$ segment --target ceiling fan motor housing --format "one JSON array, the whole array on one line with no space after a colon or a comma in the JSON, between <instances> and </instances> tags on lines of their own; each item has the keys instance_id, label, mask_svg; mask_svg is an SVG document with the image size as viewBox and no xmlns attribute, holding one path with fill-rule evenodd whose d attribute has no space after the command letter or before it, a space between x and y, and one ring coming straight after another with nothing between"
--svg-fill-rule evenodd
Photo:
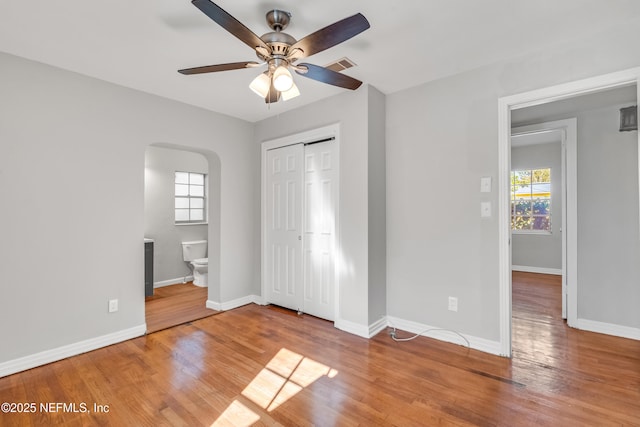
<instances>
[{"instance_id":1,"label":"ceiling fan motor housing","mask_svg":"<svg viewBox=\"0 0 640 427\"><path fill-rule=\"evenodd\" d=\"M260 37L271 49L273 55L279 55L286 56L289 47L296 42L295 38L285 33L281 32L269 32Z\"/></svg>"},{"instance_id":2,"label":"ceiling fan motor housing","mask_svg":"<svg viewBox=\"0 0 640 427\"><path fill-rule=\"evenodd\" d=\"M288 55L288 51L290 46L296 43L297 40L288 34L281 31L287 27L290 21L291 13L279 10L272 10L266 14L266 19L268 24L273 30L273 32L266 33L259 38L269 46L271 51L267 52L263 49L256 49L257 56L263 60L268 61L273 58L282 59Z\"/></svg>"},{"instance_id":3,"label":"ceiling fan motor housing","mask_svg":"<svg viewBox=\"0 0 640 427\"><path fill-rule=\"evenodd\" d=\"M273 31L281 31L285 29L288 25L290 21L291 15L290 13L285 11L275 9L270 11L266 15L266 20L269 27L273 29Z\"/></svg>"}]
</instances>

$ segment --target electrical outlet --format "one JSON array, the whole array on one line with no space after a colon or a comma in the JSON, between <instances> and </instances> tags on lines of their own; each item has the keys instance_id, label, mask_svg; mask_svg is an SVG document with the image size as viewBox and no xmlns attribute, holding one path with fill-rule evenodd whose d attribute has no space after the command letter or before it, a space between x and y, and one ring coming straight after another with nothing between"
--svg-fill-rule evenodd
<instances>
[{"instance_id":1,"label":"electrical outlet","mask_svg":"<svg viewBox=\"0 0 640 427\"><path fill-rule=\"evenodd\" d=\"M457 297L451 297L451 295L448 299L448 310L456 312L458 311L458 301Z\"/></svg>"},{"instance_id":2,"label":"electrical outlet","mask_svg":"<svg viewBox=\"0 0 640 427\"><path fill-rule=\"evenodd\" d=\"M108 312L110 313L117 312L118 310L118 299L111 299L113 300L109 300L108 308Z\"/></svg>"}]
</instances>

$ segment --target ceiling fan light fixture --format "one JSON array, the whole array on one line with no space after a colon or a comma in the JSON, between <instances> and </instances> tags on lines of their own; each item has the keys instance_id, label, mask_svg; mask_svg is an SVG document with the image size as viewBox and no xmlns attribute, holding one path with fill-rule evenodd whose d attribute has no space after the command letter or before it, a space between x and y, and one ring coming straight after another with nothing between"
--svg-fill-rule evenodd
<instances>
[{"instance_id":1,"label":"ceiling fan light fixture","mask_svg":"<svg viewBox=\"0 0 640 427\"><path fill-rule=\"evenodd\" d=\"M248 28L211 0L192 0L192 4L212 20L253 50L261 62L249 61L194 67L177 71L182 74L188 75L235 70L257 67L265 64L269 67L266 72L258 76L250 83L249 88L269 104L276 102L281 98L287 100L301 95L294 82L290 68L299 74L316 81L351 90L357 89L363 82L332 69L310 64L295 64L298 60L324 51L346 41L370 28L370 24L360 12L327 26L298 40L283 31L290 22L291 14L285 11L275 9L267 13L266 17L268 25L273 31L259 37Z\"/></svg>"},{"instance_id":2,"label":"ceiling fan light fixture","mask_svg":"<svg viewBox=\"0 0 640 427\"><path fill-rule=\"evenodd\" d=\"M295 83L293 83L290 89L286 91L281 92L281 94L283 101L287 101L288 100L296 97L300 95L300 93Z\"/></svg>"},{"instance_id":3,"label":"ceiling fan light fixture","mask_svg":"<svg viewBox=\"0 0 640 427\"><path fill-rule=\"evenodd\" d=\"M271 79L266 73L262 73L256 77L251 83L249 87L252 91L262 98L265 98L268 94L270 89L271 83Z\"/></svg>"},{"instance_id":4,"label":"ceiling fan light fixture","mask_svg":"<svg viewBox=\"0 0 640 427\"><path fill-rule=\"evenodd\" d=\"M275 70L273 76L273 84L276 90L281 92L285 92L291 89L293 85L293 79L291 75L286 66L279 65Z\"/></svg>"}]
</instances>

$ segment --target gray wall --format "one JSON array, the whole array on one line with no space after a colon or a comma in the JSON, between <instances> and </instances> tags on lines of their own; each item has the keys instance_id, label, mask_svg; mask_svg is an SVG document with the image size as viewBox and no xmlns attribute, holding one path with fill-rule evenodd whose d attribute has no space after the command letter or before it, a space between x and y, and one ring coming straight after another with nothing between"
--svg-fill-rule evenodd
<instances>
[{"instance_id":1,"label":"gray wall","mask_svg":"<svg viewBox=\"0 0 640 427\"><path fill-rule=\"evenodd\" d=\"M368 135L369 139L368 152L368 191L369 227L368 231L369 251L369 325L386 315L386 178L385 127L386 114L385 109L385 96L372 86L368 86Z\"/></svg>"},{"instance_id":2,"label":"gray wall","mask_svg":"<svg viewBox=\"0 0 640 427\"><path fill-rule=\"evenodd\" d=\"M254 248L260 244L252 213L260 208L254 196L254 185L259 169L259 149L252 141L252 125L246 122L9 55L0 53L0 237L0 331L3 341L0 347L0 363L47 350L144 325L143 254L144 220L144 167L146 146L157 143L176 144L209 153L209 165L219 157L220 171L218 229L220 267L217 287L209 288L209 298L223 302L258 292L260 286L253 281ZM107 313L108 299L119 298L119 312ZM216 228L210 225L210 242Z\"/></svg>"},{"instance_id":3,"label":"gray wall","mask_svg":"<svg viewBox=\"0 0 640 427\"><path fill-rule=\"evenodd\" d=\"M592 37L564 42L544 50L529 52L513 59L429 83L387 96L387 139L387 302L388 315L424 324L448 328L492 341L499 341L498 221L495 211L498 199L495 184L491 195L481 195L478 182L482 176L492 176L497 183L498 165L498 98L505 96L638 66L640 59L629 54L621 40L631 40L640 37L640 27L631 22L626 26ZM635 290L625 284L616 298L627 301L622 307L626 312L608 320L637 326L637 282ZM492 201L494 216L488 219L480 218L479 204L484 199ZM457 296L459 300L458 312L447 311L447 296ZM634 266L627 265L618 274L624 275L626 283L635 277ZM631 301L636 301L636 307L629 312ZM637 175L629 184L631 189L638 179ZM591 318L603 318L591 312Z\"/></svg>"},{"instance_id":4,"label":"gray wall","mask_svg":"<svg viewBox=\"0 0 640 427\"><path fill-rule=\"evenodd\" d=\"M183 277L191 275L192 271L183 259L182 246L182 241L203 240L208 240L208 228L207 224L199 225L176 225L174 210L174 181L176 171L184 171L210 174L207 160L202 154L179 150L150 146L146 148L145 161L144 233L145 237L154 239L154 282L161 282L177 279L172 283L181 283Z\"/></svg>"},{"instance_id":5,"label":"gray wall","mask_svg":"<svg viewBox=\"0 0 640 427\"><path fill-rule=\"evenodd\" d=\"M601 322L640 328L640 251L638 167L638 132L618 132L619 110L625 104L578 114L578 284L578 317Z\"/></svg>"},{"instance_id":6,"label":"gray wall","mask_svg":"<svg viewBox=\"0 0 640 427\"><path fill-rule=\"evenodd\" d=\"M551 193L552 228L550 234L524 234L512 233L512 265L530 267L561 270L562 266L562 239L561 235L562 201L562 176L561 143L552 143L531 145L520 147L513 147L511 151L511 170L546 168L550 167L552 184Z\"/></svg>"}]
</instances>

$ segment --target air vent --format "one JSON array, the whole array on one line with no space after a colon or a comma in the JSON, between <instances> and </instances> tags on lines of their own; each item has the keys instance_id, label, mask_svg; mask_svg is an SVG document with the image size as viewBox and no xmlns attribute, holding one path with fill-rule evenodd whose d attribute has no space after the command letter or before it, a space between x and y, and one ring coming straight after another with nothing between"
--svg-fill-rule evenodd
<instances>
[{"instance_id":1,"label":"air vent","mask_svg":"<svg viewBox=\"0 0 640 427\"><path fill-rule=\"evenodd\" d=\"M632 107L620 108L620 131L633 131L638 130L638 123L637 106L630 106Z\"/></svg>"},{"instance_id":2,"label":"air vent","mask_svg":"<svg viewBox=\"0 0 640 427\"><path fill-rule=\"evenodd\" d=\"M340 72L346 69L356 66L356 64L348 58L345 57L340 59L325 66L325 68L329 69L333 71Z\"/></svg>"}]
</instances>

